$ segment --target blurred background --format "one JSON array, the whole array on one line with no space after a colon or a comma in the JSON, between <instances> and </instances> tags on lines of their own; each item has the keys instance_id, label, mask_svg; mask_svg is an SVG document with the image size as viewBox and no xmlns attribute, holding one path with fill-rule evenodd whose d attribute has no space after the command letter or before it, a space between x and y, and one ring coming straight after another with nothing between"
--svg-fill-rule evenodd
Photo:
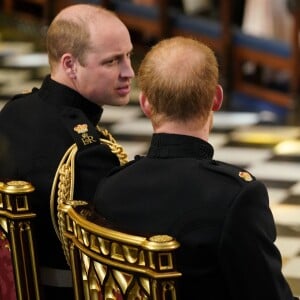
<instances>
[{"instance_id":1,"label":"blurred background","mask_svg":"<svg viewBox=\"0 0 300 300\"><path fill-rule=\"evenodd\" d=\"M34 87L39 87L43 78L49 71L44 39L49 24L58 11L71 4L80 3L92 3L104 6L116 12L130 30L134 46L133 65L136 70L145 52L160 39L176 35L192 36L203 41L213 48L218 58L220 67L220 80L225 92L225 100L222 111L215 114L215 125L209 141L215 146L215 158L236 164L246 168L253 173L266 184L270 197L270 205L273 212L278 232L277 244L283 256L283 271L296 295L300 295L300 139L299 58L300 0L293 0L117 0L79 1L71 0L0 0L0 110L13 95L31 90ZM132 158L137 154L144 154L151 138L151 125L143 116L137 104L138 89L134 81L130 104L126 108L106 107L101 124L109 129Z\"/></svg>"},{"instance_id":2,"label":"blurred background","mask_svg":"<svg viewBox=\"0 0 300 300\"><path fill-rule=\"evenodd\" d=\"M226 92L224 109L232 111L245 111L258 112L265 117L267 122L275 123L294 124L300 123L299 92L299 29L300 7L299 0L157 0L93 0L87 1L65 0L0 0L0 39L1 43L17 41L29 42L13 50L6 44L0 46L0 59L9 52L12 56L17 50L18 54L26 54L28 47L32 47L31 51L40 52L45 51L43 37L48 25L59 10L68 5L76 3L89 3L100 4L116 12L130 29L137 51L138 47L146 49L158 40L162 38L179 34L191 36L201 39L214 49L219 59L221 74L221 82ZM42 56L34 56L32 63L37 64L39 59L44 62ZM5 66L14 65L11 58L5 58ZM31 57L26 57L28 65Z\"/></svg>"}]
</instances>

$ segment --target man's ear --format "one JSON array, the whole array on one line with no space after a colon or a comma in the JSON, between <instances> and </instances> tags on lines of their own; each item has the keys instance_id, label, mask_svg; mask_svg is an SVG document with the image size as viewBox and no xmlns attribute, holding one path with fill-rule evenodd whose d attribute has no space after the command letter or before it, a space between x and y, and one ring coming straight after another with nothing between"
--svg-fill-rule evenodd
<instances>
[{"instance_id":1,"label":"man's ear","mask_svg":"<svg viewBox=\"0 0 300 300\"><path fill-rule=\"evenodd\" d=\"M216 88L216 92L214 97L212 109L213 111L217 111L221 108L223 100L223 90L221 86L221 85L218 84Z\"/></svg>"},{"instance_id":2,"label":"man's ear","mask_svg":"<svg viewBox=\"0 0 300 300\"><path fill-rule=\"evenodd\" d=\"M143 91L141 91L139 95L139 101L141 109L145 115L145 116L149 118L152 114L152 110L151 105L148 100L147 96L145 95Z\"/></svg>"},{"instance_id":3,"label":"man's ear","mask_svg":"<svg viewBox=\"0 0 300 300\"><path fill-rule=\"evenodd\" d=\"M71 79L75 79L76 77L76 62L73 56L69 53L65 53L61 58L61 62L64 69L66 73Z\"/></svg>"}]
</instances>

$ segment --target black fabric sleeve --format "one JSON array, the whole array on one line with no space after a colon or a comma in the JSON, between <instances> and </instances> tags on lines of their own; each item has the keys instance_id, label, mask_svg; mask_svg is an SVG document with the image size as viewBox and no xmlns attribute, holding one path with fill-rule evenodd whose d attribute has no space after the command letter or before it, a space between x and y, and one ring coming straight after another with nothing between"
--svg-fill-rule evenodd
<instances>
[{"instance_id":1,"label":"black fabric sleeve","mask_svg":"<svg viewBox=\"0 0 300 300\"><path fill-rule=\"evenodd\" d=\"M294 299L289 286L282 273L282 263L280 253L274 243L276 238L276 230L273 216L269 207L269 201L267 191L264 185L257 180L245 186L233 202L229 212L225 221L219 252L222 268L224 276L227 280L226 284L229 288L232 300L237 300L241 299L245 300L250 299L262 300L266 299L279 300L290 300Z\"/></svg>"}]
</instances>

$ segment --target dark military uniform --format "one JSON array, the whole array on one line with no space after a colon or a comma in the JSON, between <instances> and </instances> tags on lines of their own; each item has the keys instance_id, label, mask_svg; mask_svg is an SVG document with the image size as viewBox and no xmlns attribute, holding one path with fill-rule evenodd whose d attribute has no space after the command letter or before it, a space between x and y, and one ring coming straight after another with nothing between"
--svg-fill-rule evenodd
<instances>
[{"instance_id":1,"label":"dark military uniform","mask_svg":"<svg viewBox=\"0 0 300 300\"><path fill-rule=\"evenodd\" d=\"M95 204L98 212L124 230L138 234L168 234L174 236L181 244L177 256L178 269L184 274L180 283L181 299L230 300L289 300L293 299L290 289L281 272L281 259L279 251L274 245L276 231L265 186L246 171L234 166L213 160L213 147L201 139L189 136L166 134L154 134L149 151L146 157L138 159L117 171L113 171L98 187L95 196Z\"/></svg>"},{"instance_id":2,"label":"dark military uniform","mask_svg":"<svg viewBox=\"0 0 300 300\"><path fill-rule=\"evenodd\" d=\"M42 273L43 281L48 285L66 286L70 285L70 272L59 271L63 269L68 269L61 245L52 226L49 204L51 188L55 172L62 157L68 148L77 141L78 149L76 160L76 181L74 198L88 200L92 198L95 190L96 182L102 177L113 167L119 165L119 161L106 145L100 144L98 134L95 129L103 110L87 100L73 90L52 80L48 76L44 81L40 89L34 89L31 93L17 96L4 107L0 114L0 135L4 143L9 146L9 168L6 163L5 173L2 169L2 180L13 179L30 181L36 188L32 201L33 209L37 214L37 224L35 233L37 238L38 257L43 268ZM85 139L77 126L78 124L85 127ZM61 299L69 299L60 294ZM55 297L47 293L50 299Z\"/></svg>"}]
</instances>

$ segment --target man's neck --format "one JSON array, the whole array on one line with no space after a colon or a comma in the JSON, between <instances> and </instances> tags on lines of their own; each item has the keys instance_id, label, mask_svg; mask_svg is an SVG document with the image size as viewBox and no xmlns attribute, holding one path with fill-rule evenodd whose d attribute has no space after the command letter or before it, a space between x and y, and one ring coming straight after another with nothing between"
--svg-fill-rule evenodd
<instances>
[{"instance_id":1,"label":"man's neck","mask_svg":"<svg viewBox=\"0 0 300 300\"><path fill-rule=\"evenodd\" d=\"M162 133L177 134L191 136L195 137L200 138L203 140L208 141L208 140L210 128L208 121L203 127L198 126L193 122L177 123L179 122L166 122L157 127L153 129L155 133Z\"/></svg>"}]
</instances>

